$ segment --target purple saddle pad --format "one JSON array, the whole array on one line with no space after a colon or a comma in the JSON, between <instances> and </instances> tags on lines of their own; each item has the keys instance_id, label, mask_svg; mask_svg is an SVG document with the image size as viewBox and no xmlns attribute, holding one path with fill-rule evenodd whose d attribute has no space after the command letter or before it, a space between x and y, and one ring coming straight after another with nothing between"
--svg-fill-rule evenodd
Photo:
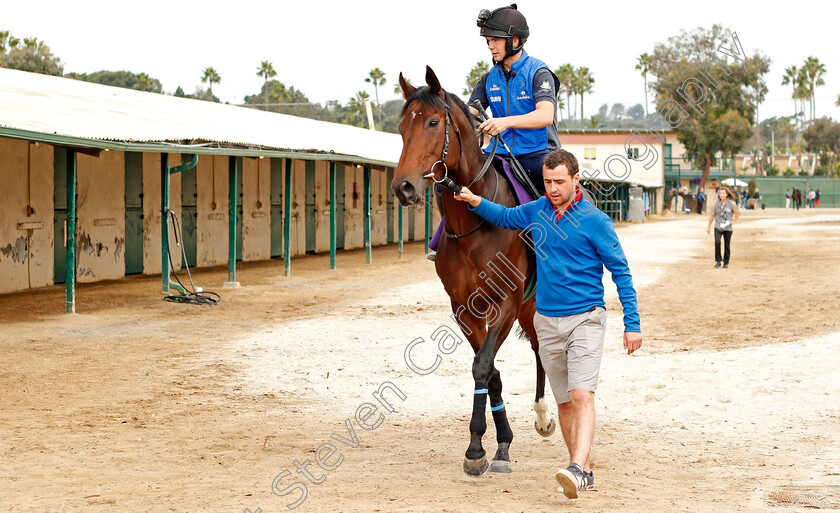
<instances>
[{"instance_id":1,"label":"purple saddle pad","mask_svg":"<svg viewBox=\"0 0 840 513\"><path fill-rule=\"evenodd\" d=\"M498 156L495 156L495 164L499 162L501 163L501 167L504 172L513 186L516 199L518 204L520 205L528 203L534 200L521 183L516 178L507 160Z\"/></svg>"}]
</instances>

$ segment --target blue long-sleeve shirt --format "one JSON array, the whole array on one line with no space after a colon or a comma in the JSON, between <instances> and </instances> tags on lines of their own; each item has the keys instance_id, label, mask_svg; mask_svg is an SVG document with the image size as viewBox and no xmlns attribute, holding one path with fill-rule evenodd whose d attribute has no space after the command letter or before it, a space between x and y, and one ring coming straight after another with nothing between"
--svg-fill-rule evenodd
<instances>
[{"instance_id":1,"label":"blue long-sleeve shirt","mask_svg":"<svg viewBox=\"0 0 840 513\"><path fill-rule=\"evenodd\" d=\"M493 224L512 230L523 230L522 235L530 234L532 246L536 252L537 276L536 305L541 314L554 317L567 316L584 312L595 306L604 307L603 267L610 271L623 307L625 332L641 332L636 295L627 261L610 218L585 199L575 202L558 221L556 211L544 195L537 200L514 208L505 207L483 198L478 207L470 208Z\"/></svg>"}]
</instances>

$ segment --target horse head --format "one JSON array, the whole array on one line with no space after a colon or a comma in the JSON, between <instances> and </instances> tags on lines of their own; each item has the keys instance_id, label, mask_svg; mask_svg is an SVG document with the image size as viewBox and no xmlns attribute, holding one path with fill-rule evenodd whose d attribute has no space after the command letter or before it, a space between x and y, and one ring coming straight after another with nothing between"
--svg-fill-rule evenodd
<instances>
[{"instance_id":1,"label":"horse head","mask_svg":"<svg viewBox=\"0 0 840 513\"><path fill-rule=\"evenodd\" d=\"M427 85L416 88L407 82L401 73L399 77L399 83L406 102L403 108L399 131L403 140L403 148L391 187L401 204L405 206L413 205L423 201L422 193L432 181L430 173L439 179L443 177L447 171L456 168L461 161L462 141L461 131L466 131L466 139L474 139L469 114L462 102L444 91L433 70L427 66L425 79Z\"/></svg>"}]
</instances>

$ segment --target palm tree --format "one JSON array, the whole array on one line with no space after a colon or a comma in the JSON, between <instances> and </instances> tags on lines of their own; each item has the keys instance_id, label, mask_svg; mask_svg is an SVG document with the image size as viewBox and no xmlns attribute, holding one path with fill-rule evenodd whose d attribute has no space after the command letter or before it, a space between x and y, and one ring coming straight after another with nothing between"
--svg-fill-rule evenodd
<instances>
[{"instance_id":1,"label":"palm tree","mask_svg":"<svg viewBox=\"0 0 840 513\"><path fill-rule=\"evenodd\" d=\"M0 31L0 54L2 54L6 52L8 41L11 35L9 31Z\"/></svg>"},{"instance_id":2,"label":"palm tree","mask_svg":"<svg viewBox=\"0 0 840 513\"><path fill-rule=\"evenodd\" d=\"M579 67L575 72L576 85L575 89L579 96L581 109L580 116L582 129L584 126L584 94L593 92L594 79L588 67Z\"/></svg>"},{"instance_id":3,"label":"palm tree","mask_svg":"<svg viewBox=\"0 0 840 513\"><path fill-rule=\"evenodd\" d=\"M376 100L377 110L379 121L380 127L382 123L380 104L378 94L378 86L383 85L386 81L385 74L380 68L376 67L369 72L368 78L365 78L365 82L372 83L375 89Z\"/></svg>"},{"instance_id":4,"label":"palm tree","mask_svg":"<svg viewBox=\"0 0 840 513\"><path fill-rule=\"evenodd\" d=\"M810 95L809 82L807 72L804 67L798 70L797 79L797 86L794 94L795 98L799 100L802 118L800 125L802 130L804 131L807 120L805 112L805 101L810 99ZM810 101L809 102L809 108L810 106Z\"/></svg>"},{"instance_id":5,"label":"palm tree","mask_svg":"<svg viewBox=\"0 0 840 513\"><path fill-rule=\"evenodd\" d=\"M648 108L648 88L646 80L646 77L650 69L652 62L651 56L646 53L642 53L638 58L637 63L635 67L636 70L640 70L644 80L645 106L645 111L647 117L649 115Z\"/></svg>"},{"instance_id":6,"label":"palm tree","mask_svg":"<svg viewBox=\"0 0 840 513\"><path fill-rule=\"evenodd\" d=\"M570 103L570 94L573 93L572 83L574 75L574 67L570 64L565 64L555 69L555 74L560 81L562 87L565 91L566 97L567 119L567 128L569 128L569 123L571 122Z\"/></svg>"},{"instance_id":7,"label":"palm tree","mask_svg":"<svg viewBox=\"0 0 840 513\"><path fill-rule=\"evenodd\" d=\"M365 100L369 100L369 94L365 91L357 91L354 97L351 98L349 102L349 107L359 110L362 121L362 125L364 125L365 113Z\"/></svg>"},{"instance_id":8,"label":"palm tree","mask_svg":"<svg viewBox=\"0 0 840 513\"><path fill-rule=\"evenodd\" d=\"M556 103L556 107L559 115L558 119L557 128L559 128L560 124L563 120L563 110L566 106L565 101L562 97L562 91L558 91L558 95ZM561 90L563 87L561 83Z\"/></svg>"},{"instance_id":9,"label":"palm tree","mask_svg":"<svg viewBox=\"0 0 840 513\"><path fill-rule=\"evenodd\" d=\"M139 73L136 80L142 91L146 91L148 86L151 84L151 79L147 73Z\"/></svg>"},{"instance_id":10,"label":"palm tree","mask_svg":"<svg viewBox=\"0 0 840 513\"><path fill-rule=\"evenodd\" d=\"M485 61L478 61L471 69L466 78L466 83L467 85L463 91L463 96L470 96L475 86L484 74L490 71L490 65Z\"/></svg>"},{"instance_id":11,"label":"palm tree","mask_svg":"<svg viewBox=\"0 0 840 513\"><path fill-rule=\"evenodd\" d=\"M598 114L590 117L586 124L587 124L587 128L594 129L599 129L605 126L604 120L604 116Z\"/></svg>"},{"instance_id":12,"label":"palm tree","mask_svg":"<svg viewBox=\"0 0 840 513\"><path fill-rule=\"evenodd\" d=\"M798 70L795 65L789 67L785 69L781 86L791 84L793 90L792 97L794 101L795 108L794 119L796 123L796 130L798 133L798 119L796 103L796 91L798 83Z\"/></svg>"},{"instance_id":13,"label":"palm tree","mask_svg":"<svg viewBox=\"0 0 840 513\"><path fill-rule=\"evenodd\" d=\"M808 80L810 105L811 121L813 122L815 118L815 87L825 85L825 83L821 76L826 72L825 65L819 62L818 58L811 56L809 56L805 61L803 68L804 69Z\"/></svg>"},{"instance_id":14,"label":"palm tree","mask_svg":"<svg viewBox=\"0 0 840 513\"><path fill-rule=\"evenodd\" d=\"M265 110L268 110L269 97L268 94L268 79L277 76L277 72L275 71L271 62L267 61L262 61L260 67L258 68L257 75L264 78L264 98Z\"/></svg>"},{"instance_id":15,"label":"palm tree","mask_svg":"<svg viewBox=\"0 0 840 513\"><path fill-rule=\"evenodd\" d=\"M209 83L209 92L211 101L213 101L212 85L215 83L220 83L221 77L213 67L208 67L204 69L203 74L201 81L203 83Z\"/></svg>"}]
</instances>

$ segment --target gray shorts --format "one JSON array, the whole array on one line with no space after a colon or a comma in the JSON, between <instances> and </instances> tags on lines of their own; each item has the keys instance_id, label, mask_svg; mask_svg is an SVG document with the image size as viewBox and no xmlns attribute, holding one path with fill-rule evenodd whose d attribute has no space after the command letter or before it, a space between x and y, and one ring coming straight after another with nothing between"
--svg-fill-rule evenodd
<instances>
[{"instance_id":1,"label":"gray shorts","mask_svg":"<svg viewBox=\"0 0 840 513\"><path fill-rule=\"evenodd\" d=\"M595 309L575 315L560 317L549 317L535 312L534 323L539 343L539 355L558 405L570 401L569 391L578 388L583 388L594 392L597 386L606 330L606 310L600 306Z\"/></svg>"}]
</instances>

